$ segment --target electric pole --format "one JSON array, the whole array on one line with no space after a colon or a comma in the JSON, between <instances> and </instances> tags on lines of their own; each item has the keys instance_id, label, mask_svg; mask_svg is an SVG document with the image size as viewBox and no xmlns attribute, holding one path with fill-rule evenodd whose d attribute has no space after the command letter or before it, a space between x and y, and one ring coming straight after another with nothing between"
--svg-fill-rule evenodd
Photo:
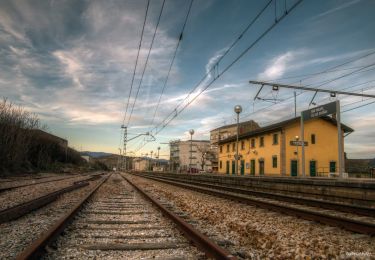
<instances>
[{"instance_id":1,"label":"electric pole","mask_svg":"<svg viewBox=\"0 0 375 260\"><path fill-rule=\"evenodd\" d=\"M121 128L124 129L124 133L123 148L123 157L124 155L122 162L124 168L125 166L125 172L126 170L126 153L127 137L127 127L123 125L122 124Z\"/></svg>"}]
</instances>

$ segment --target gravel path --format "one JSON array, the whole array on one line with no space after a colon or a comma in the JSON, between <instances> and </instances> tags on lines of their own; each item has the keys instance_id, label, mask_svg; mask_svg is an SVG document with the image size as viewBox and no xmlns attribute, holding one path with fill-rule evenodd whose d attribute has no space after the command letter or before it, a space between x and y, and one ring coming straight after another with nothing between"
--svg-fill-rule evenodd
<instances>
[{"instance_id":1,"label":"gravel path","mask_svg":"<svg viewBox=\"0 0 375 260\"><path fill-rule=\"evenodd\" d=\"M16 255L22 251L28 244L44 231L45 231L66 212L73 207L73 206L80 198L97 184L98 180L96 181L91 181L89 186L64 194L56 201L42 208L30 213L25 216L10 222L0 224L0 259L15 259Z\"/></svg>"},{"instance_id":2,"label":"gravel path","mask_svg":"<svg viewBox=\"0 0 375 260\"><path fill-rule=\"evenodd\" d=\"M65 231L65 235L59 238L49 252L43 259L200 259L205 256L196 248L190 244L174 226L171 222L167 219L155 208L139 194L122 178L118 175L112 175L108 181L97 191L91 200L79 214L75 221ZM170 248L164 249L159 249L139 250L138 246L150 246L150 244L158 246L162 245L166 245ZM122 248L121 250L114 250L112 246L121 247L129 247L133 246L137 249L131 250ZM104 247L109 250L99 250L100 247Z\"/></svg>"},{"instance_id":3,"label":"gravel path","mask_svg":"<svg viewBox=\"0 0 375 260\"><path fill-rule=\"evenodd\" d=\"M174 204L175 207L184 212L197 221L197 226L206 233L222 237L231 244L232 249L239 253L240 257L248 259L349 259L375 259L375 238L370 236L357 234L340 229L297 218L223 199L150 180L138 177L130 176L132 180L144 187L148 187L154 194Z\"/></svg>"},{"instance_id":4,"label":"gravel path","mask_svg":"<svg viewBox=\"0 0 375 260\"><path fill-rule=\"evenodd\" d=\"M71 186L74 182L90 178L87 176L77 176L72 178L59 180L52 182L43 183L30 186L22 187L0 193L0 210L2 210L19 204L44 195L58 190L65 187Z\"/></svg>"}]
</instances>

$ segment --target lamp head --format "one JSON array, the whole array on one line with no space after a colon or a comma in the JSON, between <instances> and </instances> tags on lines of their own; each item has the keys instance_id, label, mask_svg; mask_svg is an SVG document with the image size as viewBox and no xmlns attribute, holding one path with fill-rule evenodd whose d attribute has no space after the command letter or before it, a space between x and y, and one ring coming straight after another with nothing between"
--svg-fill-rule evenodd
<instances>
[{"instance_id":1,"label":"lamp head","mask_svg":"<svg viewBox=\"0 0 375 260\"><path fill-rule=\"evenodd\" d=\"M234 112L238 114L242 112L242 107L240 105L236 105L234 108Z\"/></svg>"},{"instance_id":2,"label":"lamp head","mask_svg":"<svg viewBox=\"0 0 375 260\"><path fill-rule=\"evenodd\" d=\"M194 133L194 129L190 129L189 131L190 135L193 135Z\"/></svg>"}]
</instances>

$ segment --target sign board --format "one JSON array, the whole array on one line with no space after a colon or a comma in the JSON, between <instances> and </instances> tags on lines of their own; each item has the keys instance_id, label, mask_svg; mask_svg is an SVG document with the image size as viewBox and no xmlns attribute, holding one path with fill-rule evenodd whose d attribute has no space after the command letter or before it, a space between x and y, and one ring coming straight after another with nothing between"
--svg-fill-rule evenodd
<instances>
[{"instance_id":1,"label":"sign board","mask_svg":"<svg viewBox=\"0 0 375 260\"><path fill-rule=\"evenodd\" d=\"M290 145L295 146L302 146L303 144L303 142L301 141L290 141ZM304 143L304 146L308 146L308 142L306 140Z\"/></svg>"},{"instance_id":2,"label":"sign board","mask_svg":"<svg viewBox=\"0 0 375 260\"><path fill-rule=\"evenodd\" d=\"M318 117L319 117L331 114L336 113L336 101L333 102L329 103L313 108L308 110L302 111L303 119L305 121Z\"/></svg>"}]
</instances>

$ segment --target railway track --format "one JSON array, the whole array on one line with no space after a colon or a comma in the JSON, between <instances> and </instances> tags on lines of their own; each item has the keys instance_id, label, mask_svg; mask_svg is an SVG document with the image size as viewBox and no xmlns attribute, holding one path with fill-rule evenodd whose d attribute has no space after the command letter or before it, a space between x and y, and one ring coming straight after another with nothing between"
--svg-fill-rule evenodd
<instances>
[{"instance_id":1,"label":"railway track","mask_svg":"<svg viewBox=\"0 0 375 260\"><path fill-rule=\"evenodd\" d=\"M78 259L85 258L102 258L109 257L125 259L153 258L166 259L177 259L181 258L202 259L206 256L218 259L237 259L226 250L220 247L207 237L196 230L180 216L169 209L160 202L148 195L146 191L132 183L123 176L118 174L114 174L105 179L95 187L71 210L42 235L17 256L17 259L33 259L42 258L49 259L72 258ZM63 231L65 235L62 237L58 237Z\"/></svg>"},{"instance_id":2,"label":"railway track","mask_svg":"<svg viewBox=\"0 0 375 260\"><path fill-rule=\"evenodd\" d=\"M57 176L51 177L45 177L39 178L41 177L29 179L27 180L13 181L9 182L11 183L5 182L11 185L3 185L0 189L0 193L7 191L14 190L20 188L32 186L36 185L41 184L49 183L58 181L67 180L75 178L79 178L84 177L81 175L74 175L76 176L71 176L65 177L67 176L61 177L55 177ZM101 174L96 174L91 176L86 180L89 180L94 177L99 175ZM22 182L23 181L29 182L27 183L17 184L18 182ZM39 180L42 179L41 181L37 181L35 180ZM16 184L14 185L11 184Z\"/></svg>"},{"instance_id":3,"label":"railway track","mask_svg":"<svg viewBox=\"0 0 375 260\"><path fill-rule=\"evenodd\" d=\"M193 182L185 180L180 180L158 177L148 174L136 174L139 176L200 192L233 200L271 210L277 211L285 214L292 215L305 219L343 228L354 232L375 235L375 227L374 208L356 207L356 206L317 200L315 199L297 198L289 196L284 196L276 194L261 192L255 192L218 185L203 183Z\"/></svg>"},{"instance_id":4,"label":"railway track","mask_svg":"<svg viewBox=\"0 0 375 260\"><path fill-rule=\"evenodd\" d=\"M75 190L89 185L89 181L94 181L100 178L99 174L85 180L75 182L71 185L67 186L46 194L37 197L10 207L0 210L0 224L13 220L23 216L32 211L40 208L56 200L60 196L65 193L70 192Z\"/></svg>"}]
</instances>

